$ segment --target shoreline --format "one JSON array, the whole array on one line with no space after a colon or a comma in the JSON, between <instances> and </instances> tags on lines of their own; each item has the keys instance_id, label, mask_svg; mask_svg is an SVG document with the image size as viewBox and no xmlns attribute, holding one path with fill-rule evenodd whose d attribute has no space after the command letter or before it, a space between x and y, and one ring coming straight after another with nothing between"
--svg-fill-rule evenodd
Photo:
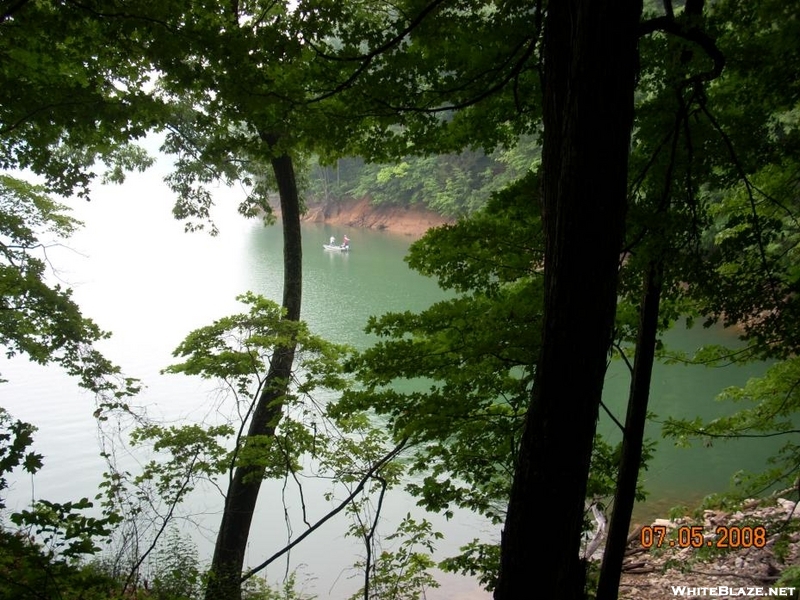
<instances>
[{"instance_id":1,"label":"shoreline","mask_svg":"<svg viewBox=\"0 0 800 600\"><path fill-rule=\"evenodd\" d=\"M454 220L423 208L372 205L368 198L363 198L325 203L310 204L300 219L304 222L346 226L387 232L417 238L421 237L428 229L453 222Z\"/></svg>"},{"instance_id":2,"label":"shoreline","mask_svg":"<svg viewBox=\"0 0 800 600\"><path fill-rule=\"evenodd\" d=\"M764 591L776 586L786 590L797 583L797 574L786 573L786 581L780 581L785 570L800 564L800 508L797 501L773 497L765 500L747 500L739 507L726 510L704 510L698 518L657 519L650 525L636 528L630 535L619 590L620 600L669 600L681 595L692 597L709 595L726 598L744 595L769 595ZM761 588L762 594L749 594L747 590Z\"/></svg>"}]
</instances>

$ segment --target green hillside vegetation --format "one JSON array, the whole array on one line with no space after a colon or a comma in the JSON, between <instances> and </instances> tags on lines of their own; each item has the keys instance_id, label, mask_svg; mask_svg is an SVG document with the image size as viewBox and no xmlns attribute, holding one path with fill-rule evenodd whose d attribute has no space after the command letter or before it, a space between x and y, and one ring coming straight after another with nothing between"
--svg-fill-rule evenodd
<instances>
[{"instance_id":1,"label":"green hillside vegetation","mask_svg":"<svg viewBox=\"0 0 800 600\"><path fill-rule=\"evenodd\" d=\"M424 208L450 218L459 218L473 213L484 206L492 194L506 187L533 169L540 159L541 150L534 136L524 136L509 148L496 150L489 154L479 150L452 154L421 156L407 155L397 162L380 164L366 163L363 159L351 158L338 159L333 165L316 164L307 168L307 184L306 199L308 203L329 205L349 199L369 198L372 204Z\"/></svg>"},{"instance_id":2,"label":"green hillside vegetation","mask_svg":"<svg viewBox=\"0 0 800 600\"><path fill-rule=\"evenodd\" d=\"M616 600L633 504L644 495L638 477L652 450L644 436L653 363L666 358L712 365L767 359L774 364L763 377L721 393L742 410L712 423L664 415L663 434L679 443L716 443L739 436L786 440L764 472L739 476L724 503L782 488L797 497L800 456L797 424L800 388L800 2L788 0L642 3L631 0L323 2L238 2L18 0L0 9L0 282L0 341L6 354L62 369L95 398L88 410L104 432L147 454L133 469L121 468L114 449L105 448L106 472L99 490L60 504L43 499L9 514L4 505L12 477L35 475L44 459L32 449L35 427L0 410L0 598L301 598L289 576L284 590L269 590L256 576L340 513L363 551L355 560L363 600L424 598L436 567L473 576L499 600L538 596L568 600ZM174 214L191 230L217 231L211 218L216 185L241 186L240 214L272 221L267 200L278 192L283 232L283 292L280 304L251 292L240 294L241 312L188 332L164 373L204 378L218 389L220 422L159 423L136 407L143 386L97 350L106 333L81 312L70 290L52 281L46 243L64 241L78 226L65 203L90 196L92 181L115 182L153 162L135 142L157 133L173 168L165 180L174 194ZM320 339L300 318L303 295L301 188L326 204L366 196L377 204L422 206L456 219L413 244L408 265L438 281L452 296L418 313L403 311L370 317L366 328L378 341L361 352ZM251 524L264 480L296 481L311 474L339 488L318 499L329 511L270 557L246 558ZM440 533L409 514L392 533L381 531L384 496L403 487L424 507L450 518L455 507L480 514L502 531L499 545L475 540L437 566L431 557ZM206 563L175 529L175 511L199 485L210 482L224 491L213 554ZM631 371L627 409L613 418L622 442L613 446L596 435L606 370L614 357ZM710 347L679 356L664 349L663 332L679 323L736 328L740 349ZM611 523L600 566L581 557L592 514L605 511ZM308 157L320 157L324 167L302 168ZM423 379L425 388L395 385Z\"/></svg>"}]
</instances>

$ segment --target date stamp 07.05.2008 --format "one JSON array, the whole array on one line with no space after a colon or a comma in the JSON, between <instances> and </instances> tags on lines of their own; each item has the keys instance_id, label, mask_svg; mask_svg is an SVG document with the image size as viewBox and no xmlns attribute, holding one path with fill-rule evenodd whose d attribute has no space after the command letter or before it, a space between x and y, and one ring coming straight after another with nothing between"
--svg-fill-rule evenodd
<instances>
[{"instance_id":1,"label":"date stamp 07.05.2008","mask_svg":"<svg viewBox=\"0 0 800 600\"><path fill-rule=\"evenodd\" d=\"M767 542L767 532L765 526L755 526L721 525L716 527L713 533L706 533L704 526L681 526L671 532L667 526L659 525L651 525L640 528L639 540L643 548L702 548L706 547L718 549L763 548Z\"/></svg>"}]
</instances>

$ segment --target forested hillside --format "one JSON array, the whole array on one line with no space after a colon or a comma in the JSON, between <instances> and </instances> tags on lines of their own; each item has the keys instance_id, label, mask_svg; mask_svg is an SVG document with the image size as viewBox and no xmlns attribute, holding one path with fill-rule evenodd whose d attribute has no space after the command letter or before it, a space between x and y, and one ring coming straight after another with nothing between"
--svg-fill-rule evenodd
<instances>
[{"instance_id":1,"label":"forested hillside","mask_svg":"<svg viewBox=\"0 0 800 600\"><path fill-rule=\"evenodd\" d=\"M362 600L427 598L441 569L473 578L497 599L616 600L634 507L647 494L641 478L654 449L645 436L655 363L665 361L720 366L751 361L769 362L765 375L719 391L732 410L714 420L660 414L661 433L674 443L710 446L734 438L784 442L760 471L736 474L731 491L706 503L731 507L745 498L773 504L776 489L798 502L800 466L800 31L800 1L468 0L327 1L19 0L0 3L0 338L5 354L65 372L87 395L85 410L96 422L104 470L100 486L69 500L32 497L28 506L0 513L0 598L140 598L225 600L303 598L287 565L279 592L262 581L263 572L336 521L337 535L359 543L352 563ZM102 353L108 333L83 312L48 253L82 226L70 213L70 202L90 200L95 184L117 182L152 165L160 157L173 214L189 232L219 233L214 212L223 190L236 190L236 215L277 224L269 202L280 204L279 291L229 290L235 313L191 326L158 376L185 377L213 388L212 406L169 420L148 409L147 387ZM300 317L315 283L304 278L303 198L330 205L355 197L382 205L424 206L453 220L412 244L406 263L447 292L432 306L364 315L371 345L359 349L322 338ZM0 510L10 487L37 474L47 459L34 449L35 427L0 408ZM386 531L385 499L399 494L447 521L459 509L491 525L493 535L469 542L444 560L433 559L440 532L419 512L397 518ZM213 526L202 531L214 549L201 558L176 530L179 509L202 489L214 491ZM715 325L732 333L737 344L673 352L663 342L670 327ZM798 569L785 562L800 526L789 518L776 532L768 584L798 588ZM623 363L630 376L624 410L611 410L602 397L611 360ZM285 518L286 534L270 535L271 553L250 553L259 510ZM358 290L357 252L328 245L326 260ZM717 533L689 527L671 543L700 551L713 547ZM597 435L601 413L615 425L613 440ZM745 523L755 540L767 544L766 527ZM139 284L132 276L115 293L121 297ZM159 243L141 225L141 245ZM297 493L293 524L286 491ZM188 307L208 300L198 293L183 303ZM342 298L325 297L334 315Z\"/></svg>"},{"instance_id":2,"label":"forested hillside","mask_svg":"<svg viewBox=\"0 0 800 600\"><path fill-rule=\"evenodd\" d=\"M340 158L332 165L315 164L307 168L307 203L329 206L345 200L368 198L375 206L386 205L429 209L445 217L454 218L468 215L483 207L490 196L524 175L536 165L540 158L540 148L535 137L524 136L508 147L489 153L480 150L451 154L423 156L406 156L397 162L387 163L367 163L361 158Z\"/></svg>"}]
</instances>

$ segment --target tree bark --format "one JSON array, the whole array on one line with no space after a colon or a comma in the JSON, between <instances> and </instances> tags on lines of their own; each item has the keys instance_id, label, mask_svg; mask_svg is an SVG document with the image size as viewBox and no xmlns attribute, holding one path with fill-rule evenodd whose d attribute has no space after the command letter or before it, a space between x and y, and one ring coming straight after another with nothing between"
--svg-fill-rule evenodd
<instances>
[{"instance_id":1,"label":"tree bark","mask_svg":"<svg viewBox=\"0 0 800 600\"><path fill-rule=\"evenodd\" d=\"M576 600L583 597L585 573L579 557L587 477L615 314L618 266L627 201L627 169L637 65L637 27L641 11L640 0L564 0L548 3L545 27L544 74L543 218L545 230L545 303L542 347L515 473L501 545L501 568L494 596L497 600L537 597Z\"/></svg>"},{"instance_id":2,"label":"tree bark","mask_svg":"<svg viewBox=\"0 0 800 600\"><path fill-rule=\"evenodd\" d=\"M247 542L262 480L261 469L251 466L240 466L235 469L226 498L205 595L206 600L241 600L241 579ZM286 312L284 318L297 321L300 316L302 289L302 260L299 199L292 160L284 154L270 161L278 183L284 239L284 284L282 305ZM247 437L273 435L282 415L283 399L290 381L296 345L292 343L274 350L262 392L254 409Z\"/></svg>"},{"instance_id":3,"label":"tree bark","mask_svg":"<svg viewBox=\"0 0 800 600\"><path fill-rule=\"evenodd\" d=\"M662 288L663 260L659 258L650 263L644 278L642 303L637 338L633 373L631 382L613 511L606 543L596 597L597 600L617 600L624 556L635 498L638 476L641 465L642 452L658 329L659 308Z\"/></svg>"}]
</instances>

